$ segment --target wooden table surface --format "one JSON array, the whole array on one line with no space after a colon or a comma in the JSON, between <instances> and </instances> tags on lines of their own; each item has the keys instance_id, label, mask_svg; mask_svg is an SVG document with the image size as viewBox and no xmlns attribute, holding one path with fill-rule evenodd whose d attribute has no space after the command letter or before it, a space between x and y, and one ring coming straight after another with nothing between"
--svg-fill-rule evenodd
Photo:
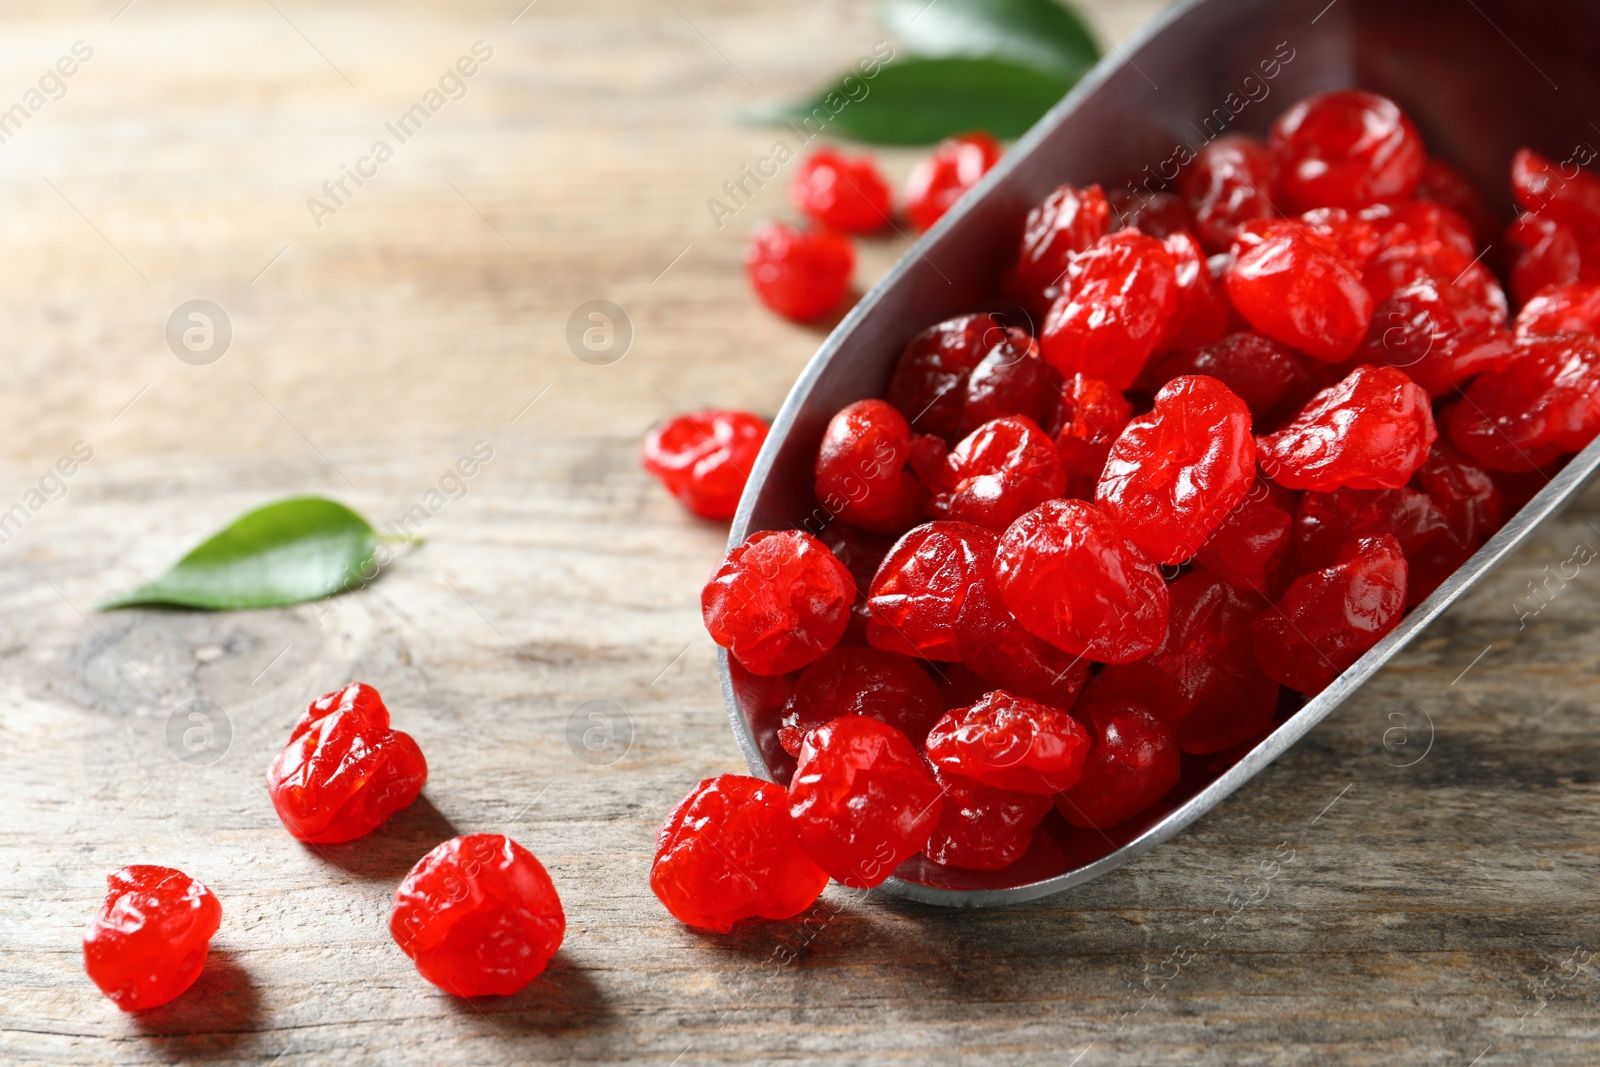
<instances>
[{"instance_id":1,"label":"wooden table surface","mask_svg":"<svg viewBox=\"0 0 1600 1067\"><path fill-rule=\"evenodd\" d=\"M819 919L702 937L670 920L646 887L654 830L668 808L700 777L740 768L696 603L725 531L688 518L636 468L640 435L673 410L713 404L773 413L821 335L774 320L746 295L738 244L752 220L787 210L776 182L718 230L704 202L772 144L772 131L735 124L737 108L795 93L868 51L881 34L860 4L694 0L355 0L64 0L0 13L0 109L22 101L27 115L0 145L0 297L9 385L0 394L0 513L21 503L23 520L0 547L0 812L0 1062L19 1063L509 1064L633 1060L670 1064L765 1061L1296 1064L1600 1063L1596 690L1596 571L1528 593L1600 536L1600 496L1573 506L1297 747L1188 833L1095 883L1025 907L966 914L829 890ZM426 540L369 590L320 605L233 614L92 611L249 506L304 491L336 496L383 523L422 505ZM454 832L507 831L542 857L561 890L571 925L550 971L517 996L464 1004L424 983L386 934L391 890L416 857ZM432 765L425 798L365 841L313 851L282 832L260 778L306 700L353 677L375 684ZM226 914L198 986L164 1009L124 1016L82 975L79 937L113 867L135 861L179 866L215 888ZM594 366L568 349L568 316L596 298L625 308L634 338L619 362ZM164 332L175 307L213 300L232 323L231 347L210 364L175 359ZM407 141L385 131L479 43L479 59ZM168 737L207 700L222 757L201 766ZM1105 39L1121 39L1155 8L1097 3L1091 13ZM316 221L306 202L358 164L371 176ZM608 762L571 740L607 713L623 756ZM859 279L868 283L907 247L899 238L867 244ZM460 484L446 474L478 442L493 458ZM93 457L59 481L47 473L76 446ZM360 164L382 138L393 158Z\"/></svg>"}]
</instances>

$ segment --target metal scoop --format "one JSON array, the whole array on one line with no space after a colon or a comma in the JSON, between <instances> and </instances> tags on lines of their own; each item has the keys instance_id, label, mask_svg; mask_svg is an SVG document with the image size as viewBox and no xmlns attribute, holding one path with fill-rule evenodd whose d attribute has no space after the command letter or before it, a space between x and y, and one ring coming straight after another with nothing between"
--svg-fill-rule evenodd
<instances>
[{"instance_id":1,"label":"metal scoop","mask_svg":"<svg viewBox=\"0 0 1600 1067\"><path fill-rule=\"evenodd\" d=\"M841 406L882 394L896 357L915 332L958 314L997 308L998 279L1017 249L1022 221L1030 207L1061 183L1160 187L1189 153L1226 130L1264 134L1277 114L1308 93L1355 85L1392 96L1413 116L1432 152L1460 169L1506 220L1511 212L1508 178L1511 154L1524 144L1558 161L1591 162L1600 138L1600 5L1518 0L1192 0L1169 9L1097 67L847 315L803 372L776 419L732 525L730 544L741 544L752 530L794 528L819 532L829 517L812 496L813 463L826 423ZM1239 788L1324 718L1579 489L1600 462L1600 440L1586 449L1384 640L1221 775L1188 774L1157 807L1108 831L1078 830L1049 819L1025 857L1001 871L949 869L915 856L881 887L889 893L933 904L972 907L1017 903L1063 891L1120 866L1182 830ZM795 764L775 740L779 710L764 698L762 682L732 667L723 652L720 673L733 731L753 773L786 784Z\"/></svg>"}]
</instances>

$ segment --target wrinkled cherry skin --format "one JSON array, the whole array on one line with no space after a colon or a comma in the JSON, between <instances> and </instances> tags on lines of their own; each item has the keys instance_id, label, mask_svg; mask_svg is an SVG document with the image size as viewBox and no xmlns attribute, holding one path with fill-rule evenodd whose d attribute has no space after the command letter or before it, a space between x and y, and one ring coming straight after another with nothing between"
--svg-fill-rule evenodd
<instances>
[{"instance_id":1,"label":"wrinkled cherry skin","mask_svg":"<svg viewBox=\"0 0 1600 1067\"><path fill-rule=\"evenodd\" d=\"M1204 376L1184 376L1172 380L1156 394L1153 410L1130 421L1112 447L1096 490L1095 502L1123 535L1153 561L1171 565L1191 558L1241 501L1254 479L1256 464L1250 412L1241 399L1217 379Z\"/></svg>"},{"instance_id":2,"label":"wrinkled cherry skin","mask_svg":"<svg viewBox=\"0 0 1600 1067\"><path fill-rule=\"evenodd\" d=\"M754 532L744 544L731 549L701 594L704 623L712 638L752 673L764 675L783 674L814 662L838 642L847 625L855 595L854 580L843 564L819 540L804 532L791 530Z\"/></svg>"},{"instance_id":3,"label":"wrinkled cherry skin","mask_svg":"<svg viewBox=\"0 0 1600 1067\"><path fill-rule=\"evenodd\" d=\"M921 851L941 816L940 788L911 742L896 729L868 716L850 715L835 719L811 732L803 745L789 790L790 813L801 850L834 879L849 887L870 888L886 880L900 863Z\"/></svg>"},{"instance_id":4,"label":"wrinkled cherry skin","mask_svg":"<svg viewBox=\"0 0 1600 1067\"><path fill-rule=\"evenodd\" d=\"M1264 478L1258 473L1246 495L1196 554L1195 561L1201 566L1234 585L1271 598L1280 592L1293 550L1292 529L1298 494Z\"/></svg>"},{"instance_id":5,"label":"wrinkled cherry skin","mask_svg":"<svg viewBox=\"0 0 1600 1067\"><path fill-rule=\"evenodd\" d=\"M856 255L847 237L825 230L800 231L780 222L770 220L756 224L743 247L743 258L747 275L760 300L773 311L794 321L807 322L822 317L839 305L848 289Z\"/></svg>"},{"instance_id":6,"label":"wrinkled cherry skin","mask_svg":"<svg viewBox=\"0 0 1600 1067\"><path fill-rule=\"evenodd\" d=\"M950 710L934 726L928 735L926 750L930 760L940 771L963 776L996 789L1047 796L1068 788L1077 782L1090 744L1086 729L1066 711L995 689L972 706Z\"/></svg>"},{"instance_id":7,"label":"wrinkled cherry skin","mask_svg":"<svg viewBox=\"0 0 1600 1067\"><path fill-rule=\"evenodd\" d=\"M1197 346L1218 341L1226 334L1233 315L1223 282L1213 275L1210 263L1197 241L1189 233L1174 233L1162 240L1174 259L1177 297L1174 314L1156 351Z\"/></svg>"},{"instance_id":8,"label":"wrinkled cherry skin","mask_svg":"<svg viewBox=\"0 0 1600 1067\"><path fill-rule=\"evenodd\" d=\"M1463 401L1451 408L1448 429L1452 442L1469 457L1493 471L1525 472L1565 454L1582 450L1600 429L1600 341L1588 334L1562 333L1522 338L1515 343L1513 358L1505 370L1481 375L1467 389Z\"/></svg>"},{"instance_id":9,"label":"wrinkled cherry skin","mask_svg":"<svg viewBox=\"0 0 1600 1067\"><path fill-rule=\"evenodd\" d=\"M992 314L982 313L961 316L936 324L917 334L901 353L887 387L886 399L907 418L914 433L939 435L951 443L961 438L968 381L977 367L999 345L1027 351L1032 342L1024 330L1005 326Z\"/></svg>"},{"instance_id":10,"label":"wrinkled cherry skin","mask_svg":"<svg viewBox=\"0 0 1600 1067\"><path fill-rule=\"evenodd\" d=\"M1103 829L1122 822L1148 809L1170 791L1181 775L1180 755L1172 729L1145 709L1130 705L1104 707L1094 720L1095 736L1077 785L1056 799L1057 809L1069 823L1077 827Z\"/></svg>"},{"instance_id":11,"label":"wrinkled cherry skin","mask_svg":"<svg viewBox=\"0 0 1600 1067\"><path fill-rule=\"evenodd\" d=\"M806 734L836 717L852 714L869 715L898 729L919 746L944 709L940 693L932 678L910 656L870 647L836 648L803 671L783 711L778 740L791 755L798 755Z\"/></svg>"},{"instance_id":12,"label":"wrinkled cherry skin","mask_svg":"<svg viewBox=\"0 0 1600 1067\"><path fill-rule=\"evenodd\" d=\"M1509 512L1502 491L1489 473L1466 458L1445 439L1435 443L1427 458L1414 476L1411 485L1427 493L1445 515L1447 529L1462 543L1474 551L1502 526Z\"/></svg>"},{"instance_id":13,"label":"wrinkled cherry skin","mask_svg":"<svg viewBox=\"0 0 1600 1067\"><path fill-rule=\"evenodd\" d=\"M311 843L341 843L366 835L416 799L427 780L427 764L419 747L408 734L390 729L389 713L376 690L358 682L312 701L294 728L288 743L266 773L268 792L278 816L292 836Z\"/></svg>"},{"instance_id":14,"label":"wrinkled cherry skin","mask_svg":"<svg viewBox=\"0 0 1600 1067\"><path fill-rule=\"evenodd\" d=\"M961 619L973 586L994 580L993 560L998 541L994 532L966 523L939 520L912 529L899 540L882 563L870 586L868 639L874 647L933 660L956 661L963 659Z\"/></svg>"},{"instance_id":15,"label":"wrinkled cherry skin","mask_svg":"<svg viewBox=\"0 0 1600 1067\"><path fill-rule=\"evenodd\" d=\"M1276 195L1277 165L1270 150L1258 139L1244 134L1226 134L1206 144L1180 175L1180 183L1195 220L1196 232L1206 251L1214 254L1228 251L1241 225L1251 220L1275 218L1278 213L1274 205Z\"/></svg>"},{"instance_id":16,"label":"wrinkled cherry skin","mask_svg":"<svg viewBox=\"0 0 1600 1067\"><path fill-rule=\"evenodd\" d=\"M84 970L118 1009L131 1012L157 1007L183 994L200 975L209 952L209 942L220 926L222 909L211 889L178 870L151 865L134 865L117 869L107 876L107 894L101 908L87 926L83 936Z\"/></svg>"},{"instance_id":17,"label":"wrinkled cherry skin","mask_svg":"<svg viewBox=\"0 0 1600 1067\"><path fill-rule=\"evenodd\" d=\"M1279 687L1255 662L1251 625L1268 602L1258 592L1242 589L1198 567L1170 584L1169 628L1161 645L1151 655L1132 664L1106 666L1085 690L1076 713L1103 722L1102 708L1132 704L1146 709L1176 730L1176 743L1183 752L1204 753L1223 751L1261 731L1276 710Z\"/></svg>"},{"instance_id":18,"label":"wrinkled cherry skin","mask_svg":"<svg viewBox=\"0 0 1600 1067\"><path fill-rule=\"evenodd\" d=\"M1100 186L1092 185L1083 189L1064 183L1030 211L1026 219L1012 279L1018 293L1035 312L1044 313L1066 284L1068 269L1074 256L1092 247L1109 231L1110 206Z\"/></svg>"},{"instance_id":19,"label":"wrinkled cherry skin","mask_svg":"<svg viewBox=\"0 0 1600 1067\"><path fill-rule=\"evenodd\" d=\"M1241 251L1227 277L1227 292L1234 306L1255 330L1317 359L1338 363L1351 356L1367 334L1374 303L1357 269L1333 243L1295 222L1269 223L1249 247Z\"/></svg>"},{"instance_id":20,"label":"wrinkled cherry skin","mask_svg":"<svg viewBox=\"0 0 1600 1067\"><path fill-rule=\"evenodd\" d=\"M1503 366L1511 356L1511 337L1504 327L1503 309L1481 303L1463 288L1430 276L1397 289L1375 309L1366 339L1354 358L1362 362L1399 368L1436 399L1449 394L1455 385L1476 374Z\"/></svg>"},{"instance_id":21,"label":"wrinkled cherry skin","mask_svg":"<svg viewBox=\"0 0 1600 1067\"><path fill-rule=\"evenodd\" d=\"M652 429L645 440L642 453L643 466L694 514L710 520L729 520L736 511L743 488L768 431L768 425L757 416L739 411L705 411L673 418Z\"/></svg>"},{"instance_id":22,"label":"wrinkled cherry skin","mask_svg":"<svg viewBox=\"0 0 1600 1067\"><path fill-rule=\"evenodd\" d=\"M906 218L919 230L928 229L969 189L976 184L998 161L1003 151L998 141L986 132L975 131L946 139L938 144L931 156L918 163L909 176L904 191Z\"/></svg>"},{"instance_id":23,"label":"wrinkled cherry skin","mask_svg":"<svg viewBox=\"0 0 1600 1067\"><path fill-rule=\"evenodd\" d=\"M1568 332L1579 333L1600 333L1600 284L1572 284L1548 289L1525 303L1517 315L1514 324L1514 333L1517 339Z\"/></svg>"},{"instance_id":24,"label":"wrinkled cherry skin","mask_svg":"<svg viewBox=\"0 0 1600 1067\"><path fill-rule=\"evenodd\" d=\"M657 849L650 877L651 890L673 916L689 926L726 934L737 921L754 918L787 919L807 909L826 887L829 877L800 851L789 812L788 795L782 787L753 777L727 774L703 780L670 813L657 834Z\"/></svg>"},{"instance_id":25,"label":"wrinkled cherry skin","mask_svg":"<svg viewBox=\"0 0 1600 1067\"><path fill-rule=\"evenodd\" d=\"M445 992L462 997L514 994L542 972L563 941L566 923L559 896L545 868L529 850L500 833L463 835L440 844L418 861L395 890L390 933L424 978Z\"/></svg>"},{"instance_id":26,"label":"wrinkled cherry skin","mask_svg":"<svg viewBox=\"0 0 1600 1067\"><path fill-rule=\"evenodd\" d=\"M925 853L930 860L941 865L980 870L998 870L1008 866L1027 853L1035 829L1053 805L1048 797L991 788L959 775L946 773L934 767L934 775L943 793L941 819L927 843Z\"/></svg>"},{"instance_id":27,"label":"wrinkled cherry skin","mask_svg":"<svg viewBox=\"0 0 1600 1067\"><path fill-rule=\"evenodd\" d=\"M1132 407L1122 392L1101 380L1078 374L1067 380L1061 389L1061 428L1056 438L1056 446L1066 474L1066 483L1063 495L1083 499L1092 499L1112 444L1131 418Z\"/></svg>"},{"instance_id":28,"label":"wrinkled cherry skin","mask_svg":"<svg viewBox=\"0 0 1600 1067\"><path fill-rule=\"evenodd\" d=\"M952 450L932 486L933 494L926 507L933 518L967 522L1001 533L1018 515L1062 493L1067 478L1054 442L1028 417L1013 416L994 420L979 427Z\"/></svg>"},{"instance_id":29,"label":"wrinkled cherry skin","mask_svg":"<svg viewBox=\"0 0 1600 1067\"><path fill-rule=\"evenodd\" d=\"M1021 330L1007 330L1004 338L989 351L973 370L966 383L960 430L963 438L995 419L1022 415L1041 427L1048 427L1059 421L1061 376L1040 358L1036 344L1028 337L1026 345L1017 344Z\"/></svg>"},{"instance_id":30,"label":"wrinkled cherry skin","mask_svg":"<svg viewBox=\"0 0 1600 1067\"><path fill-rule=\"evenodd\" d=\"M1437 435L1427 394L1400 370L1362 364L1342 381L1317 394L1293 421L1278 432L1256 439L1262 468L1275 482L1288 488L1327 491L1339 488L1398 488L1404 486L1426 456Z\"/></svg>"},{"instance_id":31,"label":"wrinkled cherry skin","mask_svg":"<svg viewBox=\"0 0 1600 1067\"><path fill-rule=\"evenodd\" d=\"M870 234L882 229L890 220L892 193L869 155L851 156L832 148L821 148L802 161L796 171L789 190L790 200L796 207L822 226L847 233Z\"/></svg>"},{"instance_id":32,"label":"wrinkled cherry skin","mask_svg":"<svg viewBox=\"0 0 1600 1067\"><path fill-rule=\"evenodd\" d=\"M1575 284L1584 279L1583 258L1578 238L1571 228L1554 219L1526 213L1518 216L1506 230L1506 240L1511 249L1510 281L1512 293L1518 302L1527 303L1547 288Z\"/></svg>"},{"instance_id":33,"label":"wrinkled cherry skin","mask_svg":"<svg viewBox=\"0 0 1600 1067\"><path fill-rule=\"evenodd\" d=\"M1252 627L1257 660L1270 677L1309 696L1315 696L1370 649L1400 621L1407 599L1408 565L1399 542L1387 533L1347 543L1333 566L1297 577L1276 607L1261 614Z\"/></svg>"},{"instance_id":34,"label":"wrinkled cherry skin","mask_svg":"<svg viewBox=\"0 0 1600 1067\"><path fill-rule=\"evenodd\" d=\"M913 473L905 469L910 453L910 429L902 414L884 400L868 399L849 404L831 419L819 447L815 468L815 496L824 509L850 524L874 532L898 534L920 519L927 492Z\"/></svg>"},{"instance_id":35,"label":"wrinkled cherry skin","mask_svg":"<svg viewBox=\"0 0 1600 1067\"><path fill-rule=\"evenodd\" d=\"M1159 571L1127 542L1104 513L1085 501L1055 499L1021 516L1003 535L995 554L995 570L1005 605L1027 630L1069 653L1108 663L1130 662L1150 653L1160 642L1167 625L1168 595Z\"/></svg>"},{"instance_id":36,"label":"wrinkled cherry skin","mask_svg":"<svg viewBox=\"0 0 1600 1067\"><path fill-rule=\"evenodd\" d=\"M1294 412L1316 391L1315 380L1304 359L1288 346L1256 332L1234 332L1201 347L1179 349L1161 357L1148 368L1141 382L1154 391L1180 375L1207 375L1220 381L1243 400L1258 428L1272 420L1283 406L1292 404Z\"/></svg>"},{"instance_id":37,"label":"wrinkled cherry skin","mask_svg":"<svg viewBox=\"0 0 1600 1067\"><path fill-rule=\"evenodd\" d=\"M1345 89L1318 94L1296 103L1274 122L1268 142L1278 165L1279 186L1293 210L1302 211L1322 206L1359 207L1379 201L1408 197L1421 181L1427 157L1420 134L1394 101L1368 91Z\"/></svg>"},{"instance_id":38,"label":"wrinkled cherry skin","mask_svg":"<svg viewBox=\"0 0 1600 1067\"><path fill-rule=\"evenodd\" d=\"M1306 569L1319 569L1333 565L1344 546L1358 537L1387 533L1395 538L1409 559L1435 539L1450 532L1448 518L1427 493L1411 488L1369 490L1344 488L1331 492L1308 492L1302 496L1295 517L1295 536L1299 561Z\"/></svg>"},{"instance_id":39,"label":"wrinkled cherry skin","mask_svg":"<svg viewBox=\"0 0 1600 1067\"><path fill-rule=\"evenodd\" d=\"M1066 288L1051 308L1038 340L1043 358L1065 377L1080 373L1101 379L1122 390L1131 385L1165 336L1177 307L1176 260L1163 242L1131 229L1102 237L1094 246L1071 259Z\"/></svg>"}]
</instances>

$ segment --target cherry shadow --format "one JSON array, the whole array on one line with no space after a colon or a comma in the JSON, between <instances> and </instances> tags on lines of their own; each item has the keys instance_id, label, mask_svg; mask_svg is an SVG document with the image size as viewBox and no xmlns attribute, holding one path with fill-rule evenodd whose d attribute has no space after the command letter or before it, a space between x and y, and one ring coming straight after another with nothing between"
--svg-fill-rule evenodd
<instances>
[{"instance_id":1,"label":"cherry shadow","mask_svg":"<svg viewBox=\"0 0 1600 1067\"><path fill-rule=\"evenodd\" d=\"M462 1016L493 1027L496 1031L548 1035L569 1035L603 1030L612 1020L614 1013L601 990L581 967L564 950L554 956L543 973L517 993L503 997L448 998L452 1009Z\"/></svg>"},{"instance_id":2,"label":"cherry shadow","mask_svg":"<svg viewBox=\"0 0 1600 1067\"><path fill-rule=\"evenodd\" d=\"M459 834L454 824L435 807L424 793L411 805L397 813L370 834L352 841L336 844L300 844L316 857L357 878L394 882L404 876L420 858L439 844Z\"/></svg>"},{"instance_id":3,"label":"cherry shadow","mask_svg":"<svg viewBox=\"0 0 1600 1067\"><path fill-rule=\"evenodd\" d=\"M232 950L213 948L196 983L169 1004L130 1015L131 1020L144 1037L161 1046L164 1055L171 1057L173 1062L219 1059L232 1056L241 1039L253 1037L260 1031L260 999L257 987Z\"/></svg>"}]
</instances>

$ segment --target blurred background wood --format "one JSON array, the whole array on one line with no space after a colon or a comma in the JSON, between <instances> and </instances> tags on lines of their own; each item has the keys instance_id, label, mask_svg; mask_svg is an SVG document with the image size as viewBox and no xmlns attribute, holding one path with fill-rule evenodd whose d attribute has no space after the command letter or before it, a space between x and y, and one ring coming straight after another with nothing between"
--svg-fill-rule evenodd
<instances>
[{"instance_id":1,"label":"blurred background wood","mask_svg":"<svg viewBox=\"0 0 1600 1067\"><path fill-rule=\"evenodd\" d=\"M780 179L718 229L704 202L771 145L772 132L732 121L737 108L803 91L882 37L862 5L675 0L329 3L110 1L8 6L0 15L0 105L19 99L80 40L93 53L0 148L9 383L0 400L0 512L42 489L22 528L0 547L0 812L0 1058L11 1063L519 1063L634 1059L679 1064L786 1060L1268 1064L1587 1064L1600 1057L1596 913L1595 573L1588 569L1533 601L1526 584L1600 538L1600 497L1587 496L1295 749L1194 829L1123 870L1064 896L1003 912L955 913L830 891L810 920L703 938L669 920L646 887L654 831L665 811L701 776L739 769L696 599L725 533L687 517L636 469L644 429L675 410L715 404L773 413L821 335L771 318L746 294L737 248L751 221L787 211ZM420 532L429 539L368 591L317 606L242 614L92 613L90 605L157 572L196 540L255 503L301 491L337 496L381 523L442 499ZM416 857L453 832L511 832L549 865L569 910L569 939L547 974L514 998L461 1004L425 984L387 936L388 894ZM433 768L425 799L364 842L314 851L286 837L267 803L260 776L306 700L353 677L378 686ZM78 939L110 868L130 861L176 865L212 885L226 912L198 987L148 1016L122 1016L82 976ZM493 53L427 124L317 226L306 207L479 41ZM172 309L193 298L219 303L234 328L230 349L209 366L178 361L163 336ZM593 298L620 304L635 331L624 359L595 367L568 350L567 318ZM214 764L184 763L168 735L195 699L214 703L230 741ZM1096 2L1085 9L1105 40L1121 40L1157 6ZM908 247L894 234L862 245L863 286ZM606 764L574 740L606 715L622 758ZM446 472L478 440L495 456L462 490ZM45 476L81 440L94 457L62 484ZM916 153L883 153L898 180Z\"/></svg>"}]
</instances>

